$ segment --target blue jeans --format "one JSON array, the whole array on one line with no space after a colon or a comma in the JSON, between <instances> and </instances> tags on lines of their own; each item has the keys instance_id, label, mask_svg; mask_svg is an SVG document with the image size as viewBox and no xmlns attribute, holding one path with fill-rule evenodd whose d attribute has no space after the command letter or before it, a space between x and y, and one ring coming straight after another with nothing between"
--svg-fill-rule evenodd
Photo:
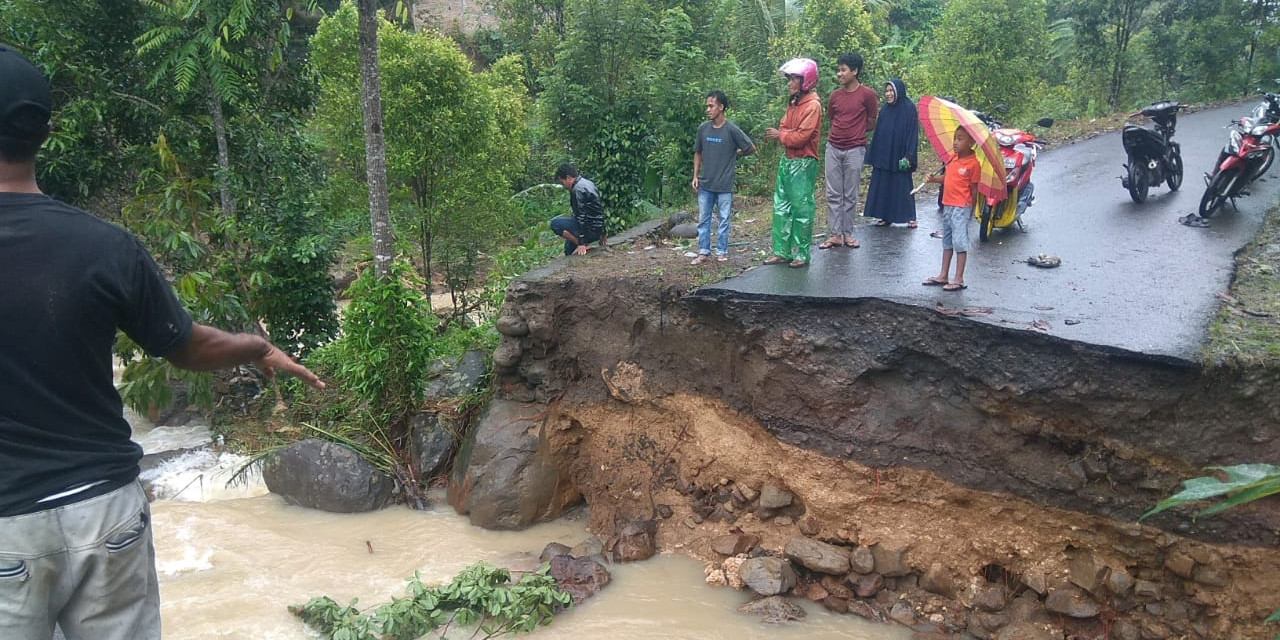
<instances>
[{"instance_id":1,"label":"blue jeans","mask_svg":"<svg viewBox=\"0 0 1280 640\"><path fill-rule=\"evenodd\" d=\"M559 216L551 220L550 225L554 234L563 237L563 232L568 231L578 238L580 244L587 245L600 239L599 234L589 231L583 231L578 224L576 219L570 216ZM564 255L570 255L580 246L565 238Z\"/></svg>"},{"instance_id":2,"label":"blue jeans","mask_svg":"<svg viewBox=\"0 0 1280 640\"><path fill-rule=\"evenodd\" d=\"M716 255L727 255L733 197L733 192L712 192L700 188L698 192L699 207L698 240L700 255L707 255L711 253L710 233L713 207L718 208L719 218L717 229Z\"/></svg>"}]
</instances>

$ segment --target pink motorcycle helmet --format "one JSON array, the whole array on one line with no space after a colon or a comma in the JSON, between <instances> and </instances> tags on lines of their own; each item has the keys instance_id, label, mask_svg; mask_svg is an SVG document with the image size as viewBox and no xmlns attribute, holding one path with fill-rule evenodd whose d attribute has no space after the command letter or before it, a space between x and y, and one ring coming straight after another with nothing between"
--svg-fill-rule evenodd
<instances>
[{"instance_id":1,"label":"pink motorcycle helmet","mask_svg":"<svg viewBox=\"0 0 1280 640\"><path fill-rule=\"evenodd\" d=\"M793 75L802 77L802 91L806 91L813 90L818 85L818 65L814 60L806 58L793 58L782 65L779 70L782 75L787 76Z\"/></svg>"}]
</instances>

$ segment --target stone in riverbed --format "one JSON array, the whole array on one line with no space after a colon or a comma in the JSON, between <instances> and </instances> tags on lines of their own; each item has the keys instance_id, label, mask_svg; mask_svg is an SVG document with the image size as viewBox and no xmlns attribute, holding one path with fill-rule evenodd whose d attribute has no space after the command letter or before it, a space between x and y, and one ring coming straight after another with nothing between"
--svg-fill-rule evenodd
<instances>
[{"instance_id":1,"label":"stone in riverbed","mask_svg":"<svg viewBox=\"0 0 1280 640\"><path fill-rule=\"evenodd\" d=\"M761 539L756 534L727 534L716 537L711 544L713 550L720 555L729 556L735 556L749 551L760 543Z\"/></svg>"},{"instance_id":2,"label":"stone in riverbed","mask_svg":"<svg viewBox=\"0 0 1280 640\"><path fill-rule=\"evenodd\" d=\"M576 558L566 555L559 555L551 558L549 574L556 580L558 588L571 596L575 605L580 604L610 583L611 579L610 573L604 566L589 558Z\"/></svg>"},{"instance_id":3,"label":"stone in riverbed","mask_svg":"<svg viewBox=\"0 0 1280 640\"><path fill-rule=\"evenodd\" d=\"M761 616L761 621L767 624L778 624L797 620L805 617L806 613L801 607L782 596L772 596L744 604L739 608L740 612Z\"/></svg>"},{"instance_id":4,"label":"stone in riverbed","mask_svg":"<svg viewBox=\"0 0 1280 640\"><path fill-rule=\"evenodd\" d=\"M782 509L792 504L794 497L792 493L773 485L766 484L761 489L759 497L759 505L761 509L774 510Z\"/></svg>"},{"instance_id":5,"label":"stone in riverbed","mask_svg":"<svg viewBox=\"0 0 1280 640\"><path fill-rule=\"evenodd\" d=\"M846 549L803 537L793 537L786 542L783 553L791 560L815 572L833 575L844 575L850 571L849 551Z\"/></svg>"},{"instance_id":6,"label":"stone in riverbed","mask_svg":"<svg viewBox=\"0 0 1280 640\"><path fill-rule=\"evenodd\" d=\"M739 573L745 585L761 595L766 596L772 596L785 593L793 588L796 583L796 575L789 562L781 558L766 556L746 560L739 569Z\"/></svg>"},{"instance_id":7,"label":"stone in riverbed","mask_svg":"<svg viewBox=\"0 0 1280 640\"><path fill-rule=\"evenodd\" d=\"M306 439L292 444L269 456L263 468L263 478L269 490L283 497L288 503L335 513L357 513L380 509L390 503L395 482L348 447L319 439Z\"/></svg>"},{"instance_id":8,"label":"stone in riverbed","mask_svg":"<svg viewBox=\"0 0 1280 640\"><path fill-rule=\"evenodd\" d=\"M624 526L620 533L607 544L610 551L609 557L614 562L631 562L645 560L653 556L656 551L654 536L656 529L656 522L651 520L631 522Z\"/></svg>"}]
</instances>

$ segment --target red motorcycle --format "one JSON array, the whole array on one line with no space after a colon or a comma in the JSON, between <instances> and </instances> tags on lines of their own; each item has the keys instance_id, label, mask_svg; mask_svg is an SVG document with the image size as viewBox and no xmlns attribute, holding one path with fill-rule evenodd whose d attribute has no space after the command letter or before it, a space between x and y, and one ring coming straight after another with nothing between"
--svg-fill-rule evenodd
<instances>
[{"instance_id":1,"label":"red motorcycle","mask_svg":"<svg viewBox=\"0 0 1280 640\"><path fill-rule=\"evenodd\" d=\"M1007 175L1006 182L1008 197L996 204L985 203L974 212L979 221L979 239L985 242L996 228L1007 228L1015 224L1023 231L1023 226L1021 217L1034 202L1034 185L1031 179L1038 151L1044 144L1028 131L1006 127L992 116L975 110L974 114L991 130L999 146ZM1041 127L1051 127L1054 121L1050 118L1042 118L1035 123Z\"/></svg>"},{"instance_id":2,"label":"red motorcycle","mask_svg":"<svg viewBox=\"0 0 1280 640\"><path fill-rule=\"evenodd\" d=\"M1205 175L1206 189L1201 199L1198 212L1201 218L1209 218L1229 199L1235 208L1235 199L1250 193L1245 189L1269 168L1276 154L1273 145L1275 136L1280 134L1280 122L1265 122L1246 117L1231 122L1228 142L1221 152L1213 172ZM1264 98L1280 112L1280 95L1267 93Z\"/></svg>"}]
</instances>

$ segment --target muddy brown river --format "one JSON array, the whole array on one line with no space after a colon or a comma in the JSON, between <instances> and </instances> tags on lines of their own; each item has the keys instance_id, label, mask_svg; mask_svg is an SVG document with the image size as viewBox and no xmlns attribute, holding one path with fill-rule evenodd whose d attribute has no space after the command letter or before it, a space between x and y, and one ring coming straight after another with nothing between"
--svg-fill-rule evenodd
<instances>
[{"instance_id":1,"label":"muddy brown river","mask_svg":"<svg viewBox=\"0 0 1280 640\"><path fill-rule=\"evenodd\" d=\"M158 492L153 507L165 637L185 639L301 640L319 637L286 611L286 607L324 594L344 603L358 597L362 607L373 607L403 593L405 579L416 571L427 584L444 583L469 564L483 562L501 566L529 566L548 541L574 545L590 536L582 520L562 520L515 533L478 529L445 505L426 512L397 507L366 514L333 514L291 506L268 492L256 476L245 485L226 487L226 480L243 458L205 452L184 455L149 473ZM750 598L745 592L705 585L702 563L679 555L661 555L646 562L611 566L614 582L590 601L558 616L552 624L531 635L540 639L608 640L665 639L728 640L810 638L861 640L905 640L909 635L903 628L874 624L849 615L835 615L806 602L807 618L785 626L769 626L735 609ZM158 428L137 434L148 451L196 444L208 436L200 428Z\"/></svg>"}]
</instances>

